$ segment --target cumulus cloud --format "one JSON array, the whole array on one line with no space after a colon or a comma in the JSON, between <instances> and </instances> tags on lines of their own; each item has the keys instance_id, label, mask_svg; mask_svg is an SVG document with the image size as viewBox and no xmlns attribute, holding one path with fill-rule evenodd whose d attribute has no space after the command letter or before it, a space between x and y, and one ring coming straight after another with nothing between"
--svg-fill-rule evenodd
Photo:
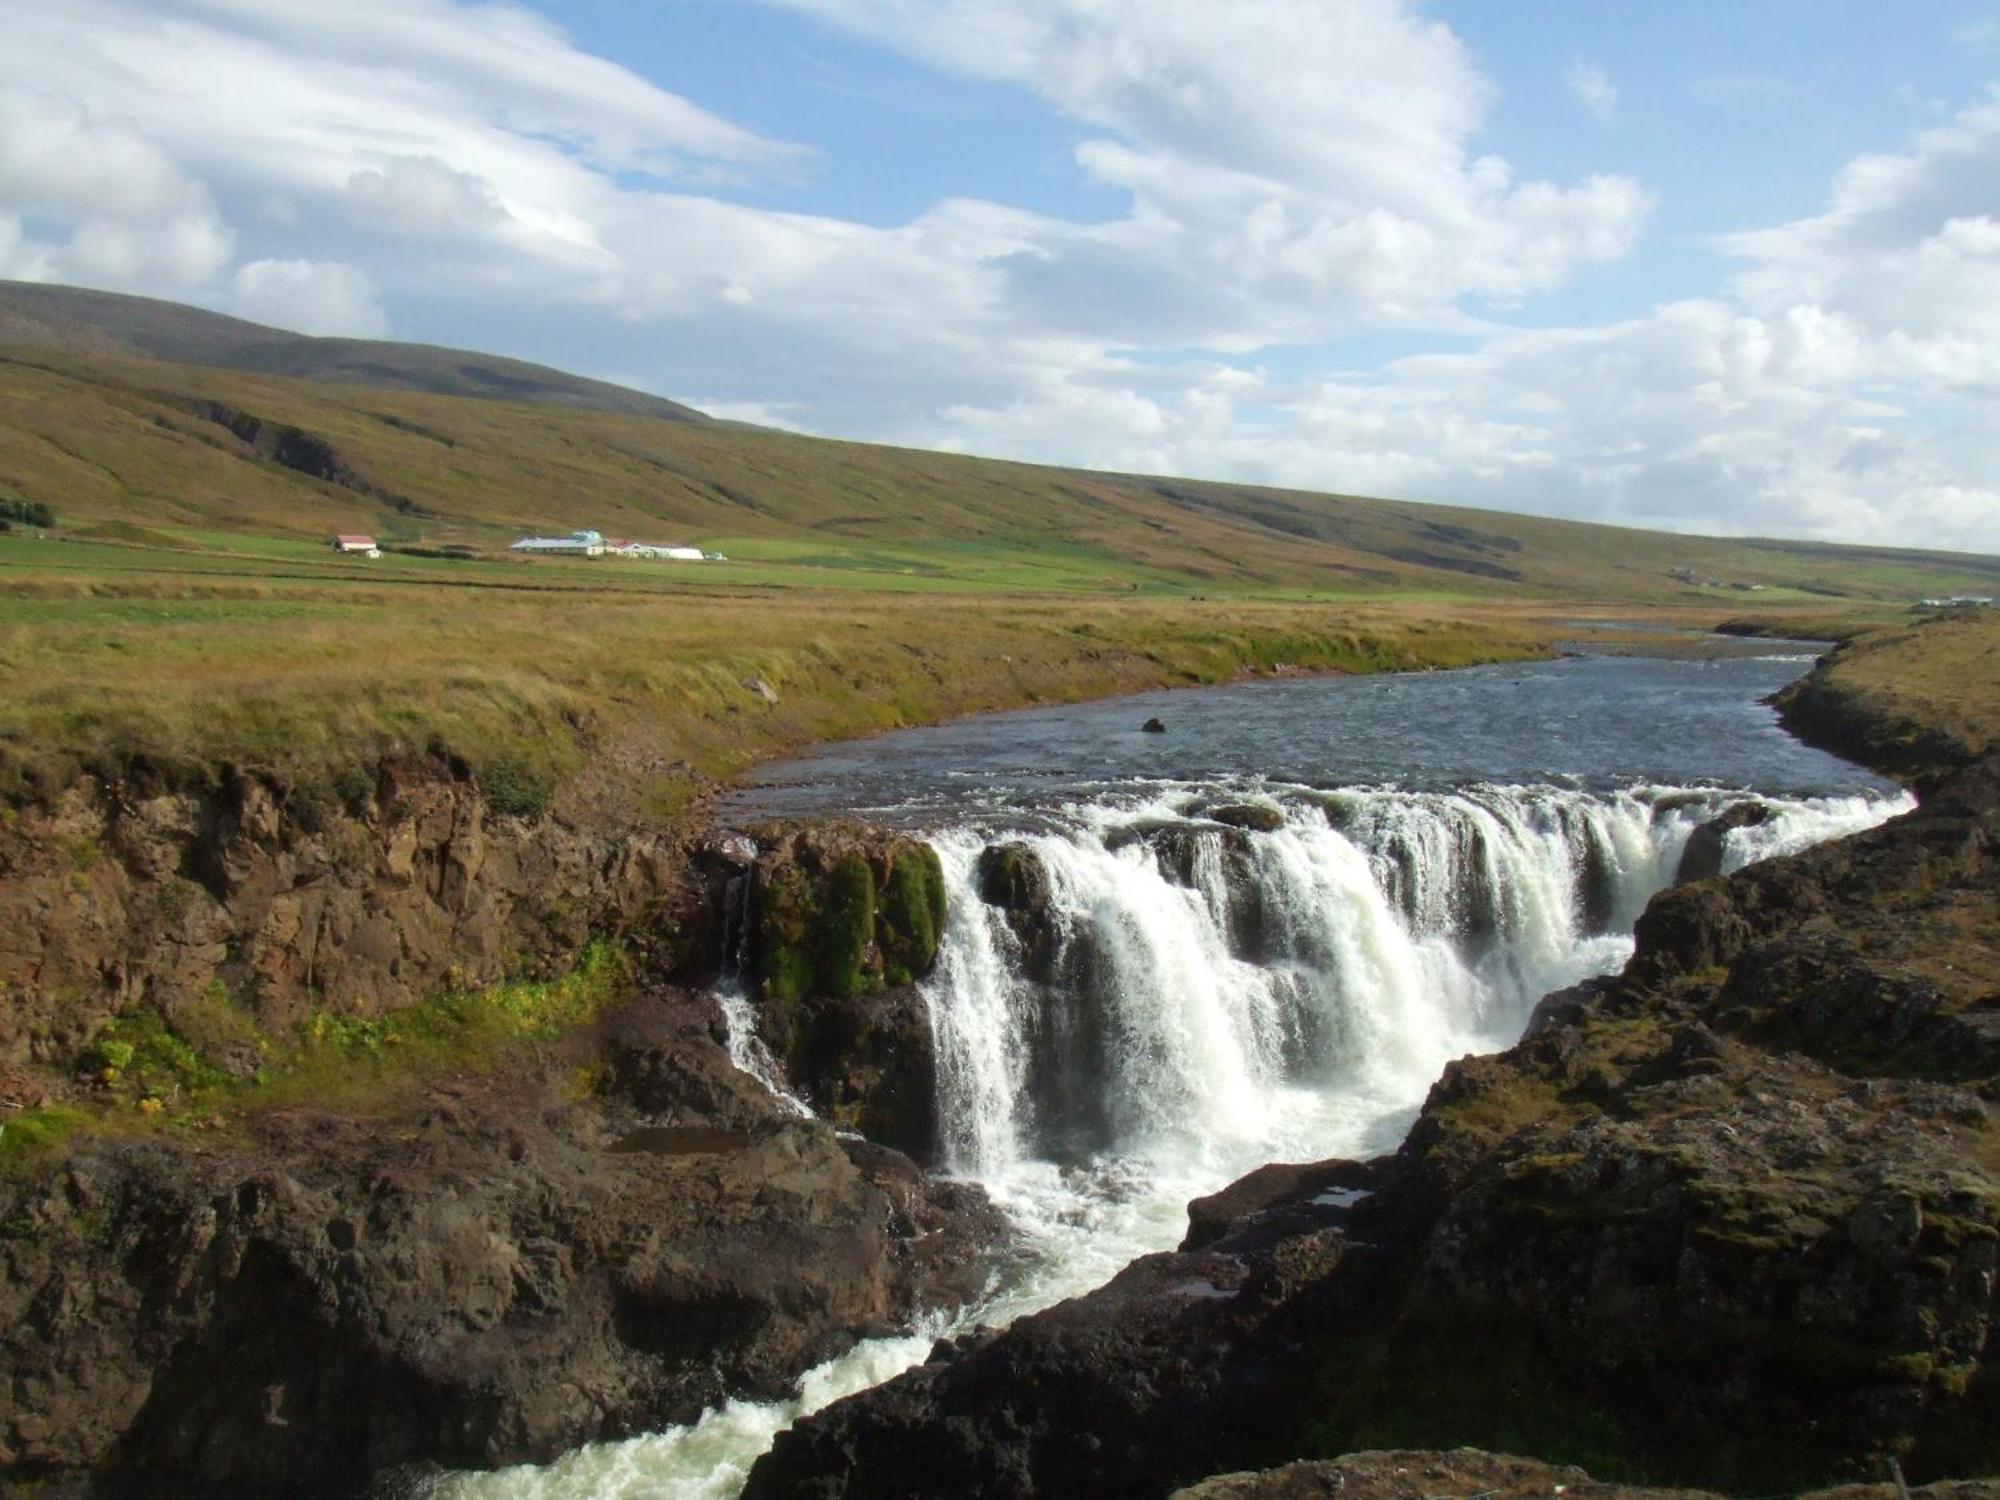
<instances>
[{"instance_id":1,"label":"cumulus cloud","mask_svg":"<svg viewBox=\"0 0 2000 1500\"><path fill-rule=\"evenodd\" d=\"M247 319L312 335L382 338L390 332L390 323L374 281L360 268L336 262L264 259L247 263L236 271L232 284L233 310Z\"/></svg>"},{"instance_id":2,"label":"cumulus cloud","mask_svg":"<svg viewBox=\"0 0 2000 1500\"><path fill-rule=\"evenodd\" d=\"M1558 285L1583 265L1615 259L1630 247L1650 200L1630 178L1602 174L1568 186L1519 177L1506 162L1470 150L1492 92L1459 39L1400 0L1300 6L1285 0L1027 0L1001 8L971 0L787 0L793 7L955 71L1022 84L1099 133L1080 144L1076 161L1092 178L1130 195L1131 214L1107 225L1038 227L1026 255L1007 266L1017 313L1062 324L1094 311L1101 338L1230 346L1317 339L1354 327L1435 326L1463 321L1462 298L1514 301Z\"/></svg>"},{"instance_id":3,"label":"cumulus cloud","mask_svg":"<svg viewBox=\"0 0 2000 1500\"><path fill-rule=\"evenodd\" d=\"M0 205L13 227L0 246L0 274L41 279L64 279L111 287L158 286L172 291L199 287L228 262L234 236L218 215L207 187L129 119L94 113L68 99L35 88L0 82ZM39 226L32 234L23 225L26 218Z\"/></svg>"},{"instance_id":4,"label":"cumulus cloud","mask_svg":"<svg viewBox=\"0 0 2000 1500\"><path fill-rule=\"evenodd\" d=\"M1580 58L1572 62L1565 75L1565 81L1586 109L1602 123L1610 124L1615 117L1620 92L1601 66Z\"/></svg>"}]
</instances>

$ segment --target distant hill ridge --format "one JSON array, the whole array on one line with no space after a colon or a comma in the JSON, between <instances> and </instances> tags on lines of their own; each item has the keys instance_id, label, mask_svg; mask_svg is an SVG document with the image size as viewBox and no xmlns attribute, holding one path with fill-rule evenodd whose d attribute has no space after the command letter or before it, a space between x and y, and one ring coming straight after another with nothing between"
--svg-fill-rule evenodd
<instances>
[{"instance_id":1,"label":"distant hill ridge","mask_svg":"<svg viewBox=\"0 0 2000 1500\"><path fill-rule=\"evenodd\" d=\"M0 348L52 347L80 353L135 355L186 364L363 386L647 416L677 421L706 422L711 419L694 408L628 388L516 359L424 344L301 335L217 313L156 299L38 283L0 281Z\"/></svg>"}]
</instances>

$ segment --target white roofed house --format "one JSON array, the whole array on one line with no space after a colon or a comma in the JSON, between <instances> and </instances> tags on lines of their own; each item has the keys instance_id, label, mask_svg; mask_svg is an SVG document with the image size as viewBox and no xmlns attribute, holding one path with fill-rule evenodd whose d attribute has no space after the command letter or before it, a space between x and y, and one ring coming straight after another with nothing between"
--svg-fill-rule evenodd
<instances>
[{"instance_id":1,"label":"white roofed house","mask_svg":"<svg viewBox=\"0 0 2000 1500\"><path fill-rule=\"evenodd\" d=\"M379 558L381 554L378 544L372 536L357 534L336 534L332 539L331 546L335 552L345 555L359 555L371 558Z\"/></svg>"},{"instance_id":2,"label":"white roofed house","mask_svg":"<svg viewBox=\"0 0 2000 1500\"><path fill-rule=\"evenodd\" d=\"M595 530L578 530L565 537L526 537L512 544L509 550L535 555L600 557L606 551L603 536Z\"/></svg>"}]
</instances>

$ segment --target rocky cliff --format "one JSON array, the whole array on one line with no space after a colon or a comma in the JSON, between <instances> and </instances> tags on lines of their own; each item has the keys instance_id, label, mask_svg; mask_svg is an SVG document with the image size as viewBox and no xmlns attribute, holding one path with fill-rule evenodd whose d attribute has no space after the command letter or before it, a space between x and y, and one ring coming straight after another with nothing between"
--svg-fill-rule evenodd
<instances>
[{"instance_id":1,"label":"rocky cliff","mask_svg":"<svg viewBox=\"0 0 2000 1500\"><path fill-rule=\"evenodd\" d=\"M280 1032L318 1008L345 1015L382 1015L454 984L486 985L506 975L564 968L594 933L634 944L663 973L712 971L718 885L730 873L728 851L643 829L595 829L548 816L522 817L499 811L470 773L435 759L389 762L341 801L308 798L251 772L227 771L205 786L149 786L133 780L85 778L45 806L8 811L0 827L0 1047L0 1061L62 1065L114 1014L141 1005L170 1016L200 996L222 993L264 1028Z\"/></svg>"},{"instance_id":2,"label":"rocky cliff","mask_svg":"<svg viewBox=\"0 0 2000 1500\"><path fill-rule=\"evenodd\" d=\"M911 986L934 962L942 916L935 858L926 847L867 831L767 832L768 846L514 815L450 765L412 760L333 807L241 773L192 790L89 781L0 825L0 1085L0 1129L23 1103L50 1097L89 1121L63 1149L12 1157L0 1194L0 1481L85 1480L101 1493L350 1493L409 1465L487 1466L550 1457L579 1443L690 1420L724 1395L778 1396L811 1364L978 1290L1000 1223L976 1189L929 1180L896 1146L929 1149L929 1032ZM632 978L588 1026L485 1055L450 1053L443 1068L342 1107L261 1069L315 1029L394 1044L404 1033L373 1027L513 976L564 971L590 941ZM832 1118L806 1119L731 1063L725 1021L705 984L742 959L758 982L758 1021L788 1079ZM134 1038L202 1087L140 1099Z\"/></svg>"},{"instance_id":3,"label":"rocky cliff","mask_svg":"<svg viewBox=\"0 0 2000 1500\"><path fill-rule=\"evenodd\" d=\"M2000 1374L1992 1342L2000 1227L2000 758L1954 774L1938 767L1921 809L1868 835L1663 893L1641 921L1636 956L1622 975L1549 998L1517 1048L1450 1067L1400 1152L1375 1161L1268 1167L1193 1208L1182 1250L1139 1260L1097 1293L939 1349L915 1372L828 1409L785 1435L752 1474L748 1497L1163 1496L1206 1475L1376 1447L1481 1446L1588 1464L1600 1476L1763 1492L1880 1474L1893 1455L1918 1479L2000 1470Z\"/></svg>"},{"instance_id":4,"label":"rocky cliff","mask_svg":"<svg viewBox=\"0 0 2000 1500\"><path fill-rule=\"evenodd\" d=\"M482 1466L549 1457L580 1442L687 1420L726 1394L780 1395L800 1371L866 1334L899 1328L919 1306L960 1300L976 1289L994 1223L977 1191L926 1180L908 1160L794 1115L729 1062L707 997L656 989L530 1063L436 1083L397 1108L363 1119L302 1107L268 1111L201 1148L160 1139L87 1138L54 1170L0 1185L0 1460L11 1480L94 1471L110 1490L353 1494L381 1471L409 1463Z\"/></svg>"}]
</instances>

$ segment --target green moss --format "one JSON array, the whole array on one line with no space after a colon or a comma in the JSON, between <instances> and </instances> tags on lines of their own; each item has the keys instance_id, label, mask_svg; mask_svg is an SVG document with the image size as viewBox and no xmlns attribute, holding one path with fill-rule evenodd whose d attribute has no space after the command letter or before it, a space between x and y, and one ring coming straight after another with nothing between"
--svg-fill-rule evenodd
<instances>
[{"instance_id":1,"label":"green moss","mask_svg":"<svg viewBox=\"0 0 2000 1500\"><path fill-rule=\"evenodd\" d=\"M870 953L876 941L876 894L874 876L866 860L856 852L842 857L827 876L823 900L813 922L813 969L819 992L833 998L847 998L879 985L879 976L869 968Z\"/></svg>"},{"instance_id":2,"label":"green moss","mask_svg":"<svg viewBox=\"0 0 2000 1500\"><path fill-rule=\"evenodd\" d=\"M1306 1424L1305 1455L1328 1458L1365 1449L1448 1449L1467 1445L1503 1453L1532 1454L1550 1463L1579 1465L1599 1479L1642 1481L1656 1477L1638 1451L1637 1436L1619 1414L1597 1403L1589 1389L1539 1354L1529 1342L1494 1329L1482 1329L1476 1338L1424 1333L1381 1340L1366 1358L1360 1372L1344 1371L1343 1388ZM1480 1350L1476 1361L1463 1357L1470 1346Z\"/></svg>"},{"instance_id":3,"label":"green moss","mask_svg":"<svg viewBox=\"0 0 2000 1500\"><path fill-rule=\"evenodd\" d=\"M82 1111L57 1105L19 1112L0 1124L0 1175L12 1175L32 1167L62 1149L76 1132L90 1124L90 1117Z\"/></svg>"},{"instance_id":4,"label":"green moss","mask_svg":"<svg viewBox=\"0 0 2000 1500\"><path fill-rule=\"evenodd\" d=\"M879 938L885 980L891 984L907 984L928 974L935 962L946 919L946 896L943 872L936 852L927 845L914 843L897 848L879 904Z\"/></svg>"}]
</instances>

